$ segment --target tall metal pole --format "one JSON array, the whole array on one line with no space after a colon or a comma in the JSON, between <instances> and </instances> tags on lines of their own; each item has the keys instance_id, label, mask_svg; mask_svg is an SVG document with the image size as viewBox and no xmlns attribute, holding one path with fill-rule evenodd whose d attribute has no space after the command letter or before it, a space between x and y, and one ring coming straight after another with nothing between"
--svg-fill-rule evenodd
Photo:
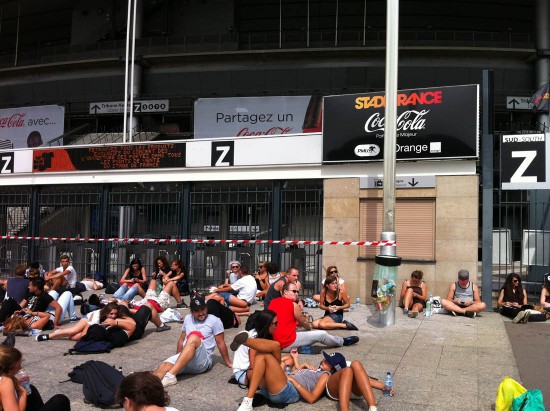
<instances>
[{"instance_id":1,"label":"tall metal pole","mask_svg":"<svg viewBox=\"0 0 550 411\"><path fill-rule=\"evenodd\" d=\"M131 62L130 85L130 110L129 133L129 137L128 141L132 143L134 126L133 121L134 120L133 113L133 106L135 90L135 52L136 30L137 0L134 0L133 9L132 37L131 40L132 44L131 57Z\"/></svg>"},{"instance_id":2,"label":"tall metal pole","mask_svg":"<svg viewBox=\"0 0 550 411\"><path fill-rule=\"evenodd\" d=\"M397 92L399 17L399 0L387 0L386 49L386 67L385 74L386 78L385 103L384 145L383 194L383 231L381 235L381 240L396 241L395 223L396 138L397 130ZM401 259L396 254L396 247L384 246L375 258L376 263L373 281L372 293L373 301L380 312L379 319L379 324L384 326L395 324L397 268L401 263Z\"/></svg>"},{"instance_id":3,"label":"tall metal pole","mask_svg":"<svg viewBox=\"0 0 550 411\"><path fill-rule=\"evenodd\" d=\"M125 76L124 91L123 126L123 142L126 143L127 133L127 120L128 94L129 72L129 53L130 49L129 45L130 39L131 17L131 12L132 8L133 0L128 0L127 21L126 40L125 63Z\"/></svg>"},{"instance_id":4,"label":"tall metal pole","mask_svg":"<svg viewBox=\"0 0 550 411\"><path fill-rule=\"evenodd\" d=\"M399 0L387 0L386 56L385 85L386 89L385 94L386 98L385 111L384 146L384 166L383 203L384 209L383 214L383 232L395 232L395 208L396 142L397 99L398 57L399 15ZM385 255L396 255L395 247L383 247L389 253Z\"/></svg>"}]
</instances>

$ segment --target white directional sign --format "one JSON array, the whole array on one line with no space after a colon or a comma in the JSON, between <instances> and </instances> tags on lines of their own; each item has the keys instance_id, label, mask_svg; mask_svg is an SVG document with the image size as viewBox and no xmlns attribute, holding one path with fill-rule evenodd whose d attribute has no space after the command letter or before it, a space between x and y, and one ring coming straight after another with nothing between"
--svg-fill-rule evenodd
<instances>
[{"instance_id":1,"label":"white directional sign","mask_svg":"<svg viewBox=\"0 0 550 411\"><path fill-rule=\"evenodd\" d=\"M533 105L528 101L532 98L531 97L519 96L507 96L506 99L506 107L507 109L516 110L533 110Z\"/></svg>"},{"instance_id":2,"label":"white directional sign","mask_svg":"<svg viewBox=\"0 0 550 411\"><path fill-rule=\"evenodd\" d=\"M167 112L169 111L169 100L141 100L133 102L133 113L144 113ZM115 101L113 102L100 102L90 103L90 114L115 114L124 112L124 101Z\"/></svg>"},{"instance_id":3,"label":"white directional sign","mask_svg":"<svg viewBox=\"0 0 550 411\"><path fill-rule=\"evenodd\" d=\"M503 135L501 145L501 178L503 190L536 189L546 189L550 188L550 179L548 175L550 168L546 166L546 159L550 157L548 153L550 145L547 144L547 136L544 134L519 134L517 135Z\"/></svg>"},{"instance_id":4,"label":"white directional sign","mask_svg":"<svg viewBox=\"0 0 550 411\"><path fill-rule=\"evenodd\" d=\"M397 177L395 187L398 188L433 188L436 186L435 181L435 176L409 176L405 177ZM379 177L360 177L360 188L383 188L383 178Z\"/></svg>"}]
</instances>

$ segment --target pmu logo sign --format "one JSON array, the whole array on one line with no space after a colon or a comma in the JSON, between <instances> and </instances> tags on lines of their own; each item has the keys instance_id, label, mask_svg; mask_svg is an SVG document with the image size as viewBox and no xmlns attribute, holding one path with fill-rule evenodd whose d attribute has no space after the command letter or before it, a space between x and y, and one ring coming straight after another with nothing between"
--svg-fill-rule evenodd
<instances>
[{"instance_id":1,"label":"pmu logo sign","mask_svg":"<svg viewBox=\"0 0 550 411\"><path fill-rule=\"evenodd\" d=\"M550 188L548 183L546 161L547 139L544 134L530 134L526 135L506 135L502 136L501 152L501 173L502 189L545 189Z\"/></svg>"}]
</instances>

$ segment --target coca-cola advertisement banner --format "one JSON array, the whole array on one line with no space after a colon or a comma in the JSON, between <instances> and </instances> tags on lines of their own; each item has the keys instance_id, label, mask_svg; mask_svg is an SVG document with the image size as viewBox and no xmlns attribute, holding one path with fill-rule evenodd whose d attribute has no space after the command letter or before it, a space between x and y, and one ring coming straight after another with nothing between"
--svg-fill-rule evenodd
<instances>
[{"instance_id":1,"label":"coca-cola advertisement banner","mask_svg":"<svg viewBox=\"0 0 550 411\"><path fill-rule=\"evenodd\" d=\"M441 159L458 158L478 158L479 114L479 85L474 85L457 86L404 90L398 91L396 154L397 160ZM384 160L385 92L352 95L330 96L324 98L323 143L323 162L359 162Z\"/></svg>"},{"instance_id":2,"label":"coca-cola advertisement banner","mask_svg":"<svg viewBox=\"0 0 550 411\"><path fill-rule=\"evenodd\" d=\"M12 142L14 148L20 148L37 147L54 138L61 136L64 132L64 117L65 111L63 106L55 105L46 105L44 106L35 106L4 109L0 110L0 140L8 140Z\"/></svg>"},{"instance_id":3,"label":"coca-cola advertisement banner","mask_svg":"<svg viewBox=\"0 0 550 411\"><path fill-rule=\"evenodd\" d=\"M262 136L316 132L321 131L322 118L321 105L322 100L321 96L268 96L264 97L210 98L198 99L195 103L194 126L194 139L233 137Z\"/></svg>"}]
</instances>

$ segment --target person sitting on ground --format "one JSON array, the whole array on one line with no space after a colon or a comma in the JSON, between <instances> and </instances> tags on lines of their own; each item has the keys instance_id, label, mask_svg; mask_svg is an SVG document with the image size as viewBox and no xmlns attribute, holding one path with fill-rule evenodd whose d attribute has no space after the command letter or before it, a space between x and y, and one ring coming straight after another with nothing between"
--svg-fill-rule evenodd
<instances>
[{"instance_id":1,"label":"person sitting on ground","mask_svg":"<svg viewBox=\"0 0 550 411\"><path fill-rule=\"evenodd\" d=\"M21 302L21 311L25 314L27 325L29 329L45 329L51 319L52 319L54 328L60 328L60 321L63 310L59 303L50 295L44 291L45 283L41 277L30 279L29 288L29 293L26 298L26 299Z\"/></svg>"},{"instance_id":2,"label":"person sitting on ground","mask_svg":"<svg viewBox=\"0 0 550 411\"><path fill-rule=\"evenodd\" d=\"M540 299L540 303L544 309L548 312L550 312L550 274L545 274L544 277L544 281L541 293Z\"/></svg>"},{"instance_id":3,"label":"person sitting on ground","mask_svg":"<svg viewBox=\"0 0 550 411\"><path fill-rule=\"evenodd\" d=\"M212 366L212 357L216 344L223 359L228 367L232 368L232 363L229 357L224 337L224 328L220 319L208 313L205 299L201 296L197 295L191 298L190 308L192 312L186 316L182 328L182 333L177 344L176 354L167 359L152 373L161 379L163 387L177 384L177 374L200 374L209 370Z\"/></svg>"},{"instance_id":4,"label":"person sitting on ground","mask_svg":"<svg viewBox=\"0 0 550 411\"><path fill-rule=\"evenodd\" d=\"M60 319L61 322L65 317L68 317L70 322L75 322L81 319L76 315L74 300L71 291L64 291L61 295L55 290L50 290L48 294L53 297L62 308L62 313ZM46 311L52 313L53 309L50 308Z\"/></svg>"},{"instance_id":5,"label":"person sitting on ground","mask_svg":"<svg viewBox=\"0 0 550 411\"><path fill-rule=\"evenodd\" d=\"M53 395L45 404L36 386L30 384L31 392L29 395L18 379L17 374L22 368L22 354L17 348L6 346L0 346L0 409L8 411L70 411L71 407L69 398L62 394Z\"/></svg>"},{"instance_id":6,"label":"person sitting on ground","mask_svg":"<svg viewBox=\"0 0 550 411\"><path fill-rule=\"evenodd\" d=\"M0 284L6 289L6 296L0 307L0 323L2 323L17 311L21 309L20 303L27 297L29 281L25 276L26 269L24 264L18 264L15 269L15 277L11 277L7 279L0 280Z\"/></svg>"},{"instance_id":7,"label":"person sitting on ground","mask_svg":"<svg viewBox=\"0 0 550 411\"><path fill-rule=\"evenodd\" d=\"M343 338L339 336L334 336L323 330L317 330L311 331L311 325L303 315L299 305L295 302L298 292L296 284L288 282L283 285L283 295L271 301L268 308L277 314L278 321L278 325L273 336L275 341L279 342L283 351L288 352L294 347L300 347L319 343L329 347L349 346L358 342L360 337L352 336ZM297 323L308 331L296 332L297 327Z\"/></svg>"},{"instance_id":8,"label":"person sitting on ground","mask_svg":"<svg viewBox=\"0 0 550 411\"><path fill-rule=\"evenodd\" d=\"M226 270L226 278L223 284L230 285L234 283L241 277L241 273L240 271L241 267L241 263L238 261L231 261L230 264L230 270Z\"/></svg>"},{"instance_id":9,"label":"person sitting on ground","mask_svg":"<svg viewBox=\"0 0 550 411\"><path fill-rule=\"evenodd\" d=\"M458 313L466 316L470 318L476 317L476 314L485 310L486 304L481 301L478 286L474 283L470 281L470 276L469 271L465 269L458 270L458 281L453 283L450 285L448 294L446 299L441 299L441 305L455 317Z\"/></svg>"},{"instance_id":10,"label":"person sitting on ground","mask_svg":"<svg viewBox=\"0 0 550 411\"><path fill-rule=\"evenodd\" d=\"M120 281L120 288L114 293L113 297L121 300L130 301L138 294L143 297L145 295L145 291L143 290L142 285L147 279L145 270L139 258L131 259L130 265L126 268Z\"/></svg>"},{"instance_id":11,"label":"person sitting on ground","mask_svg":"<svg viewBox=\"0 0 550 411\"><path fill-rule=\"evenodd\" d=\"M369 411L377 411L376 401L373 391L373 387L382 390L386 389L383 383L369 377L360 361L354 361L348 366L344 356L340 353L329 354L323 351L323 359L317 368L311 365L304 363L289 376L278 366L281 362L281 352L279 344L273 341L257 338L249 338L247 332L242 332L236 335L231 345L232 349L244 344L250 348L257 351L255 363L251 376L248 391L237 411L253 411L252 402L258 387L262 395L275 404L289 404L297 402L301 399L311 404L316 402L325 392L330 399L340 400L340 409L345 411L349 410L351 394L363 397L369 407ZM394 395L396 389L392 388L390 395Z\"/></svg>"},{"instance_id":12,"label":"person sitting on ground","mask_svg":"<svg viewBox=\"0 0 550 411\"><path fill-rule=\"evenodd\" d=\"M47 290L58 290L61 288L63 292L67 289L71 289L75 288L77 280L77 274L75 269L70 263L70 258L66 255L62 255L60 259L60 267L57 268L48 272L44 276L46 282Z\"/></svg>"},{"instance_id":13,"label":"person sitting on ground","mask_svg":"<svg viewBox=\"0 0 550 411\"><path fill-rule=\"evenodd\" d=\"M26 277L30 279L30 275L29 274L32 269L37 270L39 276L44 277L46 273L46 271L41 264L37 261L34 261L30 263L26 270Z\"/></svg>"},{"instance_id":14,"label":"person sitting on ground","mask_svg":"<svg viewBox=\"0 0 550 411\"><path fill-rule=\"evenodd\" d=\"M257 283L257 287L258 291L256 295L257 299L263 299L268 290L270 285L269 280L269 275L267 271L267 261L261 261L258 266L258 272L256 272L254 276Z\"/></svg>"},{"instance_id":15,"label":"person sitting on ground","mask_svg":"<svg viewBox=\"0 0 550 411\"><path fill-rule=\"evenodd\" d=\"M149 372L135 372L124 377L117 391L116 398L116 404L122 404L125 411L143 411L147 410L156 411L179 411L175 408L167 406L170 402L169 396L162 385L160 379Z\"/></svg>"},{"instance_id":16,"label":"person sitting on ground","mask_svg":"<svg viewBox=\"0 0 550 411\"><path fill-rule=\"evenodd\" d=\"M294 267L289 267L285 275L281 277L273 283L270 286L264 298L264 310L267 309L272 300L281 296L283 286L287 283L292 283L296 285L296 289L299 293L300 283L298 279L299 275L299 270ZM268 263L268 273L270 269L271 270L276 269L277 265L274 263ZM299 304L300 300L296 292L296 302Z\"/></svg>"},{"instance_id":17,"label":"person sitting on ground","mask_svg":"<svg viewBox=\"0 0 550 411\"><path fill-rule=\"evenodd\" d=\"M400 296L403 302L403 314L413 318L418 317L419 313L422 312L427 298L427 288L426 283L422 280L423 272L419 270L415 270L410 274L410 279L403 282Z\"/></svg>"},{"instance_id":18,"label":"person sitting on ground","mask_svg":"<svg viewBox=\"0 0 550 411\"><path fill-rule=\"evenodd\" d=\"M519 275L515 273L512 273L507 276L504 284L499 293L497 305L501 314L510 318L514 318L522 311L528 308L533 308L533 306L528 306L528 299L526 290L521 286L521 279Z\"/></svg>"},{"instance_id":19,"label":"person sitting on ground","mask_svg":"<svg viewBox=\"0 0 550 411\"><path fill-rule=\"evenodd\" d=\"M277 318L276 313L270 310L255 311L257 312L250 316L246 324L245 328L248 333L248 338L257 338L273 340L273 333L277 326ZM250 380L254 366L254 362L256 351L245 345L240 345L235 352L233 360L233 375L235 379L239 384L247 386ZM282 356L280 365L284 370L287 364L291 368L295 366L299 368L299 363L295 362L293 357L297 356L297 349L289 355Z\"/></svg>"},{"instance_id":20,"label":"person sitting on ground","mask_svg":"<svg viewBox=\"0 0 550 411\"><path fill-rule=\"evenodd\" d=\"M153 271L151 274L151 279L160 280L162 276L169 273L170 271L170 265L166 257L162 255L158 255L155 259L153 263ZM162 284L162 281L158 281L158 284Z\"/></svg>"},{"instance_id":21,"label":"person sitting on ground","mask_svg":"<svg viewBox=\"0 0 550 411\"><path fill-rule=\"evenodd\" d=\"M346 288L345 281L339 274L338 268L335 266L329 266L326 270L326 274L325 279L322 280L322 285L324 285L326 277L330 275L334 275L339 278L338 279L338 285L340 289L342 292L347 294L347 290ZM319 294L315 294L312 298L315 302L320 303L321 299L321 295Z\"/></svg>"},{"instance_id":22,"label":"person sitting on ground","mask_svg":"<svg viewBox=\"0 0 550 411\"><path fill-rule=\"evenodd\" d=\"M356 326L349 322L343 319L344 311L350 307L350 303L349 296L341 291L338 285L339 284L337 276L329 275L331 276L326 277L324 283L321 293L320 308L325 311L324 317L313 321L311 326L316 329L329 330L337 329L358 330Z\"/></svg>"},{"instance_id":23,"label":"person sitting on ground","mask_svg":"<svg viewBox=\"0 0 550 411\"><path fill-rule=\"evenodd\" d=\"M170 283L172 283L176 286L170 288L170 293L176 300L176 308L188 308L187 304L183 300L180 292L178 286L180 282L185 282L187 285L187 278L183 261L178 259L172 261L171 266L171 271L162 276L161 283L165 286Z\"/></svg>"},{"instance_id":24,"label":"person sitting on ground","mask_svg":"<svg viewBox=\"0 0 550 411\"><path fill-rule=\"evenodd\" d=\"M237 313L245 313L250 311L250 306L255 302L255 298L257 291L257 287L256 282L253 276L249 274L249 268L246 266L241 266L241 278L232 284L224 284L213 290L211 294L206 297L207 300L214 299L219 302L223 303L233 311ZM234 291L236 295L233 294Z\"/></svg>"}]
</instances>

